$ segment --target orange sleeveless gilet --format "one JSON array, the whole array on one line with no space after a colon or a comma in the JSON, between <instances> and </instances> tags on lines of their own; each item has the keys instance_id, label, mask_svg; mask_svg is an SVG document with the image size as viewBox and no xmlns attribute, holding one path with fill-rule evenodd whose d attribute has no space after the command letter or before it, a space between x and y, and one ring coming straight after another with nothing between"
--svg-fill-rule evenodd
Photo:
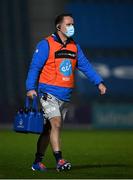
<instances>
[{"instance_id":1,"label":"orange sleeveless gilet","mask_svg":"<svg viewBox=\"0 0 133 180\"><path fill-rule=\"evenodd\" d=\"M54 40L54 37L50 36L49 37L45 39L47 39L49 46L49 55L47 60L40 74L39 81L39 83L43 83L56 86L63 87L73 88L74 86L74 73L76 65L77 59L77 47L74 41L70 41L65 47L60 43Z\"/></svg>"}]
</instances>

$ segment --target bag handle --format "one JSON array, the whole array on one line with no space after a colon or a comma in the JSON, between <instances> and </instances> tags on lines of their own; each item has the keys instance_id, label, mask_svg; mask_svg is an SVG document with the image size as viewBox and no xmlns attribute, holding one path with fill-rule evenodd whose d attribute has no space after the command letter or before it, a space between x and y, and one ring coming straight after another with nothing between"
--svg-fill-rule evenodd
<instances>
[{"instance_id":1,"label":"bag handle","mask_svg":"<svg viewBox=\"0 0 133 180\"><path fill-rule=\"evenodd\" d=\"M37 96L34 95L32 101L32 106L31 107L37 111L38 111L37 97ZM25 106L28 110L30 107L30 99L27 95L26 97Z\"/></svg>"},{"instance_id":2,"label":"bag handle","mask_svg":"<svg viewBox=\"0 0 133 180\"><path fill-rule=\"evenodd\" d=\"M38 105L37 100L37 96L34 95L33 97L32 108L36 110L37 113L38 110Z\"/></svg>"},{"instance_id":3,"label":"bag handle","mask_svg":"<svg viewBox=\"0 0 133 180\"><path fill-rule=\"evenodd\" d=\"M26 96L25 105L25 106L27 109L30 108L30 101L29 103L30 100L28 96Z\"/></svg>"}]
</instances>

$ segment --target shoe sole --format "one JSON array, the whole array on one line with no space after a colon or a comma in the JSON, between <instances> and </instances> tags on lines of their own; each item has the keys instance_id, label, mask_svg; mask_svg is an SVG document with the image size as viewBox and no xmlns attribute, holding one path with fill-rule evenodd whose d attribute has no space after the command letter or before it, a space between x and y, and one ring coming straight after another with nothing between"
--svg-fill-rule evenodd
<instances>
[{"instance_id":1,"label":"shoe sole","mask_svg":"<svg viewBox=\"0 0 133 180\"><path fill-rule=\"evenodd\" d=\"M41 172L46 171L47 171L47 169L41 170L35 169L32 167L30 168L34 171L43 171Z\"/></svg>"},{"instance_id":2,"label":"shoe sole","mask_svg":"<svg viewBox=\"0 0 133 180\"><path fill-rule=\"evenodd\" d=\"M61 168L61 169L57 168L55 169L59 172L64 171L69 171L71 168L71 164L65 164L68 165Z\"/></svg>"},{"instance_id":3,"label":"shoe sole","mask_svg":"<svg viewBox=\"0 0 133 180\"><path fill-rule=\"evenodd\" d=\"M30 168L34 171L36 170L32 167Z\"/></svg>"}]
</instances>

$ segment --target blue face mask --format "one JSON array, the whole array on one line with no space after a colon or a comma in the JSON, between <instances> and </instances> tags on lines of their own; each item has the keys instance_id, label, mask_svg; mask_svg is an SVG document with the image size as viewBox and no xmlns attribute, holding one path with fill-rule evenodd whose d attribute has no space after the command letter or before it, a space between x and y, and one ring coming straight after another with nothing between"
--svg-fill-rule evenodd
<instances>
[{"instance_id":1,"label":"blue face mask","mask_svg":"<svg viewBox=\"0 0 133 180\"><path fill-rule=\"evenodd\" d=\"M70 37L74 35L75 30L73 25L68 26L66 28L66 32L64 34L68 37Z\"/></svg>"}]
</instances>

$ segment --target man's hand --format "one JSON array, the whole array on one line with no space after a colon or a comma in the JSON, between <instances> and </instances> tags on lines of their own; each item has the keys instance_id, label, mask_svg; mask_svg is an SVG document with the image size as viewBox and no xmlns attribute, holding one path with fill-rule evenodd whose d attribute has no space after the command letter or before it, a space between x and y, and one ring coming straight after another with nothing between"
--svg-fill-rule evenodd
<instances>
[{"instance_id":1,"label":"man's hand","mask_svg":"<svg viewBox=\"0 0 133 180\"><path fill-rule=\"evenodd\" d=\"M31 90L27 92L27 96L31 98L32 100L33 98L33 96L37 96L37 92L35 90Z\"/></svg>"},{"instance_id":2,"label":"man's hand","mask_svg":"<svg viewBox=\"0 0 133 180\"><path fill-rule=\"evenodd\" d=\"M100 89L100 94L103 95L106 93L106 88L104 84L102 83L101 82L98 86L99 91Z\"/></svg>"}]
</instances>

